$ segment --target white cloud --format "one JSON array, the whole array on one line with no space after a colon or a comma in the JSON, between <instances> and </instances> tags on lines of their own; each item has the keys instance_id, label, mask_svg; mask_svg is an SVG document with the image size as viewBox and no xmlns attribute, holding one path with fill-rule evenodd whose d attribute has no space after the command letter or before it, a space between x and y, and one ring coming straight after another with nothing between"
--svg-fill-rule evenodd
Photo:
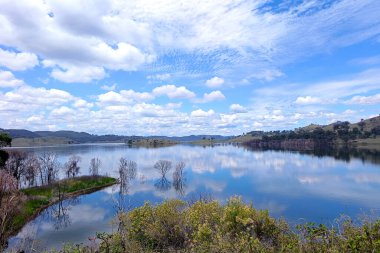
<instances>
[{"instance_id":1,"label":"white cloud","mask_svg":"<svg viewBox=\"0 0 380 253\"><path fill-rule=\"evenodd\" d=\"M65 106L63 106L52 110L51 113L52 116L54 116L58 117L70 115L75 114L75 111L72 109Z\"/></svg>"},{"instance_id":2,"label":"white cloud","mask_svg":"<svg viewBox=\"0 0 380 253\"><path fill-rule=\"evenodd\" d=\"M231 104L230 107L230 111L236 113L246 113L247 111L247 109L239 104Z\"/></svg>"},{"instance_id":3,"label":"white cloud","mask_svg":"<svg viewBox=\"0 0 380 253\"><path fill-rule=\"evenodd\" d=\"M269 70L255 77L270 80L283 74L276 68L287 62L333 48L350 45L377 36L379 32L379 25L377 21L378 9L378 2L373 0L354 1L350 0L339 1L326 7L325 1L312 1L295 4L278 12L276 3L269 7L266 0L251 1L229 0L222 2L205 1L197 2L180 2L173 0L158 2L154 0L133 0L124 2L112 0L102 2L52 1L2 0L0 29L1 33L0 44L37 55L44 60L52 60L59 68L68 69L68 65L78 67L85 66L99 69L132 71L137 70L163 56L171 56L176 57L180 54L195 54L201 63L208 62L213 59L214 70L239 70L242 65L252 67L259 66ZM86 75L94 80L105 75ZM174 69L178 64L172 64Z\"/></svg>"},{"instance_id":4,"label":"white cloud","mask_svg":"<svg viewBox=\"0 0 380 253\"><path fill-rule=\"evenodd\" d=\"M54 68L51 74L52 77L63 82L70 83L78 82L81 83L87 83L93 81L91 80L96 80L103 79L105 75L104 69L100 67L91 67L93 66L81 67L71 66L69 67L64 69L64 70L56 68Z\"/></svg>"},{"instance_id":5,"label":"white cloud","mask_svg":"<svg viewBox=\"0 0 380 253\"><path fill-rule=\"evenodd\" d=\"M347 104L359 104L363 105L368 104L376 104L380 103L380 94L374 94L376 95L368 96L355 96L350 99L351 100L346 101Z\"/></svg>"},{"instance_id":6,"label":"white cloud","mask_svg":"<svg viewBox=\"0 0 380 253\"><path fill-rule=\"evenodd\" d=\"M4 66L8 68L9 69L17 71L32 68L37 65L39 64L38 59L36 55L35 54L22 52L18 53L10 51L4 50L0 48L0 66Z\"/></svg>"},{"instance_id":7,"label":"white cloud","mask_svg":"<svg viewBox=\"0 0 380 253\"><path fill-rule=\"evenodd\" d=\"M24 83L23 81L16 78L15 77L12 72L8 71L4 71L0 70L0 88L15 87L17 87L23 85Z\"/></svg>"},{"instance_id":8,"label":"white cloud","mask_svg":"<svg viewBox=\"0 0 380 253\"><path fill-rule=\"evenodd\" d=\"M304 105L313 104L317 104L322 103L322 100L321 99L317 97L306 96L304 97L298 97L295 102L297 104Z\"/></svg>"},{"instance_id":9,"label":"white cloud","mask_svg":"<svg viewBox=\"0 0 380 253\"><path fill-rule=\"evenodd\" d=\"M122 90L118 93L113 91L106 92L108 93L100 94L98 97L98 101L102 104L114 104L129 103L145 101L151 100L155 97L153 95L147 92L137 92L133 90Z\"/></svg>"},{"instance_id":10,"label":"white cloud","mask_svg":"<svg viewBox=\"0 0 380 253\"><path fill-rule=\"evenodd\" d=\"M197 109L199 110L192 111L191 114L192 117L206 117L211 116L215 114L215 111L211 109L207 111L203 111L202 109Z\"/></svg>"},{"instance_id":11,"label":"white cloud","mask_svg":"<svg viewBox=\"0 0 380 253\"><path fill-rule=\"evenodd\" d=\"M213 91L209 93L206 93L204 94L202 99L197 101L197 102L202 103L206 103L216 101L220 101L225 99L225 97L221 91L217 90L218 91Z\"/></svg>"},{"instance_id":12,"label":"white cloud","mask_svg":"<svg viewBox=\"0 0 380 253\"><path fill-rule=\"evenodd\" d=\"M157 96L167 96L170 98L185 98L190 99L195 97L195 93L189 90L184 86L182 86L178 87L174 85L163 85L165 86L160 86L153 89L152 93Z\"/></svg>"},{"instance_id":13,"label":"white cloud","mask_svg":"<svg viewBox=\"0 0 380 253\"><path fill-rule=\"evenodd\" d=\"M206 86L211 88L215 88L219 87L224 83L224 79L220 78L215 76L215 77L212 78L206 81Z\"/></svg>"}]
</instances>

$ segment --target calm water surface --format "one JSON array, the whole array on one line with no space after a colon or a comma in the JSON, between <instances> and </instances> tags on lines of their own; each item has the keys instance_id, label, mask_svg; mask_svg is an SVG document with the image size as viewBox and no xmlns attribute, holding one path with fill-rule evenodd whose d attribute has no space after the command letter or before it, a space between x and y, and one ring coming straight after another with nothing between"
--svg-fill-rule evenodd
<instances>
[{"instance_id":1,"label":"calm water surface","mask_svg":"<svg viewBox=\"0 0 380 253\"><path fill-rule=\"evenodd\" d=\"M10 240L10 246L23 242L26 246L30 238L37 239L40 248L60 248L64 242L82 243L89 244L88 238L101 231L109 232L116 228L111 222L119 206L127 209L142 205L146 201L157 203L169 198L180 198L193 201L201 196L210 196L224 203L229 196L238 195L248 202L252 202L256 208L269 210L270 214L276 217L284 217L293 224L311 221L330 224L343 213L355 217L364 213L378 215L380 208L380 158L378 153L335 153L331 156L318 155L279 151L251 151L241 147L229 146L202 147L181 145L170 147L150 149L142 148L129 148L122 144L91 144L53 147L29 148L23 150L39 154L45 152L55 152L62 164L73 154L81 156L81 174L88 174L88 168L91 158L98 157L102 160L101 174L118 177L118 160L122 157L135 161L138 166L137 175L120 194L120 186L116 185L100 191L63 202L60 206L56 205L49 208L33 221L26 225L21 232ZM154 163L161 159L170 160L174 163L182 161L186 163L185 174L180 184L173 184L172 170L163 177L153 167Z\"/></svg>"}]
</instances>

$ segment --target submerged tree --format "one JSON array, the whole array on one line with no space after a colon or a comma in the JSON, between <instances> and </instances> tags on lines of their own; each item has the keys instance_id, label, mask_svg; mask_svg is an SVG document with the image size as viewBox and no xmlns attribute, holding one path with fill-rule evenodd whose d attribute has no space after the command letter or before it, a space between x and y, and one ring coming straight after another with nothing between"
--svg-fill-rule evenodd
<instances>
[{"instance_id":1,"label":"submerged tree","mask_svg":"<svg viewBox=\"0 0 380 253\"><path fill-rule=\"evenodd\" d=\"M101 166L101 160L98 158L92 158L90 162L90 165L89 170L90 174L94 176L98 176L99 174L99 169Z\"/></svg>"},{"instance_id":2,"label":"submerged tree","mask_svg":"<svg viewBox=\"0 0 380 253\"><path fill-rule=\"evenodd\" d=\"M125 159L126 158L120 158L119 168L120 184L120 192L123 194L127 194L130 180L132 180L136 178L137 172L137 163L133 161Z\"/></svg>"},{"instance_id":3,"label":"submerged tree","mask_svg":"<svg viewBox=\"0 0 380 253\"><path fill-rule=\"evenodd\" d=\"M185 192L184 191L185 184L184 171L185 166L186 166L184 162L180 162L175 166L175 170L173 173L173 186L177 193L183 196Z\"/></svg>"},{"instance_id":4,"label":"submerged tree","mask_svg":"<svg viewBox=\"0 0 380 253\"><path fill-rule=\"evenodd\" d=\"M34 155L30 155L27 159L25 163L24 172L24 179L28 186L32 186L36 185L37 177L41 164L40 165L40 160Z\"/></svg>"},{"instance_id":5,"label":"submerged tree","mask_svg":"<svg viewBox=\"0 0 380 253\"><path fill-rule=\"evenodd\" d=\"M69 161L65 163L64 167L66 176L69 178L70 177L74 178L75 177L79 174L80 170L80 168L79 164L81 160L81 157L76 155L72 155L69 159Z\"/></svg>"},{"instance_id":6,"label":"submerged tree","mask_svg":"<svg viewBox=\"0 0 380 253\"><path fill-rule=\"evenodd\" d=\"M39 158L40 161L39 174L42 186L43 185L48 184L48 185L54 182L57 178L60 165L57 159L57 156L53 153L43 153Z\"/></svg>"},{"instance_id":7,"label":"submerged tree","mask_svg":"<svg viewBox=\"0 0 380 253\"><path fill-rule=\"evenodd\" d=\"M160 174L165 175L166 175L167 172L171 169L172 165L171 161L165 160L160 160L155 163L154 168L159 171Z\"/></svg>"},{"instance_id":8,"label":"submerged tree","mask_svg":"<svg viewBox=\"0 0 380 253\"><path fill-rule=\"evenodd\" d=\"M15 178L16 178L19 183L20 181L20 180L25 170L25 165L28 158L28 153L21 151L15 150L13 150L9 152L9 157L6 163L5 167L8 172Z\"/></svg>"}]
</instances>

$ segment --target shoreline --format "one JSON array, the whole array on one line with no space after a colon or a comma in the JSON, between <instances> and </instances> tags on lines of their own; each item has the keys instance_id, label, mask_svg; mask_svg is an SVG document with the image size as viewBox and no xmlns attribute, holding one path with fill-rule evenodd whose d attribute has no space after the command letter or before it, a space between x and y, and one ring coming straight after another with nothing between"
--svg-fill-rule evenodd
<instances>
[{"instance_id":1,"label":"shoreline","mask_svg":"<svg viewBox=\"0 0 380 253\"><path fill-rule=\"evenodd\" d=\"M117 179L111 177L97 176L101 179L106 179L112 181L112 182L97 185L87 188L80 189L72 192L65 192L61 198L55 196L48 199L48 204L43 204L34 209L32 214L27 214L21 222L11 227L4 236L3 240L5 244L5 248L7 247L8 241L11 237L17 235L24 227L28 223L32 221L40 215L43 211L52 206L62 201L73 198L89 194L100 190L114 185L119 183ZM21 212L25 211L27 202L33 200L40 198L41 201L41 196L35 195L29 195L24 192L30 189L42 189L53 190L57 183L61 183L66 181L69 179L63 179L48 187L44 186L41 186L19 190L24 194L26 199L23 203L23 209ZM89 178L85 176L83 177L74 178L74 180L78 180L79 183L81 179L82 180L86 180ZM20 213L14 218L20 218L24 213Z\"/></svg>"}]
</instances>

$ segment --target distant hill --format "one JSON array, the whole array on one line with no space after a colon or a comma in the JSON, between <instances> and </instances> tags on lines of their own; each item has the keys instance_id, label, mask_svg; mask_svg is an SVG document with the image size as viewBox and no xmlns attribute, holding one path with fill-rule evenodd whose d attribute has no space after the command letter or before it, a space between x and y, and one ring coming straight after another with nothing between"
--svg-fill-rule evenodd
<instances>
[{"instance_id":1,"label":"distant hill","mask_svg":"<svg viewBox=\"0 0 380 253\"><path fill-rule=\"evenodd\" d=\"M89 143L102 142L123 143L127 143L131 140L164 140L174 142L192 142L207 139L211 139L217 141L222 141L231 138L231 136L211 135L194 135L177 137L161 136L150 136L146 137L140 136L106 135L95 135L84 132L66 131L31 131L23 129L0 129L2 131L9 133L13 139L12 144L14 146L34 146L62 144L72 144Z\"/></svg>"},{"instance_id":2,"label":"distant hill","mask_svg":"<svg viewBox=\"0 0 380 253\"><path fill-rule=\"evenodd\" d=\"M377 127L380 127L380 116L378 116L371 118L367 119L363 119L359 122L353 123L348 122L348 126L349 130L354 130L352 129L357 128L361 131L365 132L365 131L369 132L373 129ZM312 124L305 127L303 127L296 129L296 131L303 130L303 131L307 131L309 132L314 130L317 128L321 128L326 131L331 130L329 131L333 131L335 125L335 127L346 122L342 121L338 121L327 125L322 125Z\"/></svg>"}]
</instances>

